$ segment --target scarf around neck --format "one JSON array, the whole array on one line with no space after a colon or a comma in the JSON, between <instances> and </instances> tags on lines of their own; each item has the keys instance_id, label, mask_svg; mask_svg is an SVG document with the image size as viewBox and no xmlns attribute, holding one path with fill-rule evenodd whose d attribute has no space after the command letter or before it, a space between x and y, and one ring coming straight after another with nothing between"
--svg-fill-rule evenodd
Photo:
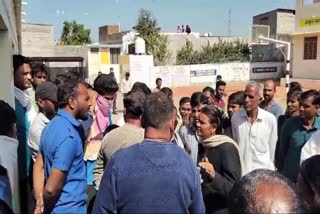
<instances>
[{"instance_id":1,"label":"scarf around neck","mask_svg":"<svg viewBox=\"0 0 320 214\"><path fill-rule=\"evenodd\" d=\"M201 143L204 148L214 148L226 143L230 143L234 145L236 148L237 149L240 160L241 168L241 175L244 175L242 174L244 171L244 167L243 163L244 163L241 156L240 155L239 151L239 147L237 143L232 139L229 137L225 135L215 135L203 140L202 139Z\"/></svg>"}]
</instances>

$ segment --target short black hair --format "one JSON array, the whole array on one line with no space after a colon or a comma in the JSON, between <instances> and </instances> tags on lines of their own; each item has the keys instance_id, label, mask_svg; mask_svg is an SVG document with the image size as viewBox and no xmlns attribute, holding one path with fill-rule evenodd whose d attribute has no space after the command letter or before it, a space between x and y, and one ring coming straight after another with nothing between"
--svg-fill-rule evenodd
<instances>
[{"instance_id":1,"label":"short black hair","mask_svg":"<svg viewBox=\"0 0 320 214\"><path fill-rule=\"evenodd\" d=\"M158 81L162 81L162 79L161 78L157 78L156 80L156 84Z\"/></svg>"},{"instance_id":2,"label":"short black hair","mask_svg":"<svg viewBox=\"0 0 320 214\"><path fill-rule=\"evenodd\" d=\"M161 92L157 92L159 93L154 93L150 95L146 98L143 119L144 128L152 127L156 129L162 128L164 124L170 120L172 116L174 111L174 107L173 102L170 98Z\"/></svg>"},{"instance_id":3,"label":"short black hair","mask_svg":"<svg viewBox=\"0 0 320 214\"><path fill-rule=\"evenodd\" d=\"M13 126L16 122L16 114L14 109L7 103L2 100L0 100L0 116L1 120L0 125L0 135L4 135L7 136L12 130Z\"/></svg>"},{"instance_id":4,"label":"short black hair","mask_svg":"<svg viewBox=\"0 0 320 214\"><path fill-rule=\"evenodd\" d=\"M163 89L162 87L160 91L166 95L171 98L173 96L173 92L172 89L171 89L167 87L163 87Z\"/></svg>"},{"instance_id":5,"label":"short black hair","mask_svg":"<svg viewBox=\"0 0 320 214\"><path fill-rule=\"evenodd\" d=\"M24 64L29 64L30 66L30 62L28 58L22 55L13 55L13 63L14 73L16 73L19 68Z\"/></svg>"},{"instance_id":6,"label":"short black hair","mask_svg":"<svg viewBox=\"0 0 320 214\"><path fill-rule=\"evenodd\" d=\"M180 106L186 103L191 102L191 101L190 97L182 97L179 102L179 106Z\"/></svg>"},{"instance_id":7,"label":"short black hair","mask_svg":"<svg viewBox=\"0 0 320 214\"><path fill-rule=\"evenodd\" d=\"M207 97L205 95L204 96L202 92L196 92L192 94L191 99L191 104L192 108L196 107L201 104L208 104L208 102L209 102Z\"/></svg>"},{"instance_id":8,"label":"short black hair","mask_svg":"<svg viewBox=\"0 0 320 214\"><path fill-rule=\"evenodd\" d=\"M97 77L94 81L94 89L98 94L102 95L106 93L114 93L118 91L119 89L119 87L114 76L113 76L109 74L101 74L97 76Z\"/></svg>"},{"instance_id":9,"label":"short black hair","mask_svg":"<svg viewBox=\"0 0 320 214\"><path fill-rule=\"evenodd\" d=\"M139 91L143 92L146 96L150 95L152 93L148 86L144 83L140 82L135 82L131 89L131 91Z\"/></svg>"},{"instance_id":10,"label":"short black hair","mask_svg":"<svg viewBox=\"0 0 320 214\"><path fill-rule=\"evenodd\" d=\"M320 168L319 163L320 159L320 155L316 155L302 162L300 169L300 175L303 180L303 181L308 188L312 193L314 195L314 199L313 204L310 204L312 214L313 213L320 213L320 185L319 181L320 173Z\"/></svg>"},{"instance_id":11,"label":"short black hair","mask_svg":"<svg viewBox=\"0 0 320 214\"><path fill-rule=\"evenodd\" d=\"M316 90L309 90L307 91L302 93L300 99L300 100L304 100L310 98L308 97L313 97L313 100L312 104L315 105L320 105L320 93Z\"/></svg>"},{"instance_id":12,"label":"short black hair","mask_svg":"<svg viewBox=\"0 0 320 214\"><path fill-rule=\"evenodd\" d=\"M77 88L79 84L83 84L85 86L82 81L74 80L65 80L67 81L62 81L58 86L58 94L57 92L58 106L59 108L63 108L67 106L69 103L69 98L71 97L75 97L75 99L78 95L77 90Z\"/></svg>"},{"instance_id":13,"label":"short black hair","mask_svg":"<svg viewBox=\"0 0 320 214\"><path fill-rule=\"evenodd\" d=\"M215 95L215 90L211 87L208 86L206 87L202 90L203 93L208 91L213 98Z\"/></svg>"},{"instance_id":14,"label":"short black hair","mask_svg":"<svg viewBox=\"0 0 320 214\"><path fill-rule=\"evenodd\" d=\"M216 86L217 89L219 86L226 86L226 82L222 80L218 80L220 81L217 81Z\"/></svg>"},{"instance_id":15,"label":"short black hair","mask_svg":"<svg viewBox=\"0 0 320 214\"><path fill-rule=\"evenodd\" d=\"M31 72L32 77L34 77L39 73L45 73L47 76L48 72L46 67L43 63L39 63L38 62L30 64L32 65L31 68L32 71Z\"/></svg>"},{"instance_id":16,"label":"short black hair","mask_svg":"<svg viewBox=\"0 0 320 214\"><path fill-rule=\"evenodd\" d=\"M107 127L104 132L103 135L104 136L108 133L115 129L119 127L119 126L115 124L112 124L108 126Z\"/></svg>"},{"instance_id":17,"label":"short black hair","mask_svg":"<svg viewBox=\"0 0 320 214\"><path fill-rule=\"evenodd\" d=\"M221 112L218 108L213 105L205 105L201 110L202 113L206 115L209 119L209 121L211 125L215 124L217 126L216 130L216 134L222 134L223 122L223 120Z\"/></svg>"},{"instance_id":18,"label":"short black hair","mask_svg":"<svg viewBox=\"0 0 320 214\"><path fill-rule=\"evenodd\" d=\"M229 195L228 208L230 214L237 213L266 213L271 207L273 203L267 204L263 204L261 207L262 202L258 200L257 193L257 189L262 182L278 184L287 189L291 196L288 200L290 204L287 211L289 213L299 213L303 211L303 206L302 202L298 196L293 185L289 180L279 173L271 170L263 169L258 169L251 172L243 177L238 181L234 185Z\"/></svg>"},{"instance_id":19,"label":"short black hair","mask_svg":"<svg viewBox=\"0 0 320 214\"><path fill-rule=\"evenodd\" d=\"M228 104L236 104L241 106L244 105L245 101L245 92L243 91L239 91L234 93L233 93L229 96L228 100Z\"/></svg>"},{"instance_id":20,"label":"short black hair","mask_svg":"<svg viewBox=\"0 0 320 214\"><path fill-rule=\"evenodd\" d=\"M126 109L126 113L125 117L128 118L135 119L139 119L142 115L144 111L144 107L146 96L143 92L137 91L130 91L124 98L123 102L124 104L124 108Z\"/></svg>"},{"instance_id":21,"label":"short black hair","mask_svg":"<svg viewBox=\"0 0 320 214\"><path fill-rule=\"evenodd\" d=\"M289 85L289 91L294 90L298 90L296 89L302 90L302 87L300 83L295 81L296 82L291 82Z\"/></svg>"}]
</instances>

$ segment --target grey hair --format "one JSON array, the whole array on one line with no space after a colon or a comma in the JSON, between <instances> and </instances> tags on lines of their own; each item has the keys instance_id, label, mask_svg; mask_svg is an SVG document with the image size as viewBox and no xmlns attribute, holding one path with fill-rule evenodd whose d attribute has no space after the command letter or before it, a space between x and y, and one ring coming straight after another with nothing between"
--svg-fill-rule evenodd
<instances>
[{"instance_id":1,"label":"grey hair","mask_svg":"<svg viewBox=\"0 0 320 214\"><path fill-rule=\"evenodd\" d=\"M253 81L249 82L246 86L247 87L251 87L255 88L256 91L258 91L259 95L262 99L263 96L263 93L262 88L260 84L261 83L259 83L255 81Z\"/></svg>"},{"instance_id":2,"label":"grey hair","mask_svg":"<svg viewBox=\"0 0 320 214\"><path fill-rule=\"evenodd\" d=\"M257 191L258 186L262 183L277 184L283 187L289 192L290 196L287 200L286 208L288 213L300 213L304 211L303 203L299 197L292 183L286 178L282 175L277 172L265 169L258 169L246 175L236 182L233 187L229 194L228 208L230 214L237 213L266 213L273 208L269 206L273 204L266 204L260 200L260 197Z\"/></svg>"}]
</instances>

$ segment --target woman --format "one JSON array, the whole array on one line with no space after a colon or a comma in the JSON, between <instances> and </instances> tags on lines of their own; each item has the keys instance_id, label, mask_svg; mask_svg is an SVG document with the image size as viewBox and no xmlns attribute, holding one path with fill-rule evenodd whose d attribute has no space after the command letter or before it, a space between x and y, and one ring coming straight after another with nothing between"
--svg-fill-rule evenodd
<instances>
[{"instance_id":1,"label":"woman","mask_svg":"<svg viewBox=\"0 0 320 214\"><path fill-rule=\"evenodd\" d=\"M206 213L214 213L227 208L227 197L233 185L241 176L241 163L237 144L229 137L221 134L222 132L221 117L220 111L214 106L204 106L201 110L197 124L197 133L200 140L199 156L203 161L199 163L201 176L203 181L202 186L202 191L204 200L206 207Z\"/></svg>"},{"instance_id":2,"label":"woman","mask_svg":"<svg viewBox=\"0 0 320 214\"><path fill-rule=\"evenodd\" d=\"M320 160L320 155L316 155L306 160L301 164L300 171L297 182L297 190L301 197L302 198L306 201L307 205L311 212L312 213L320 213L320 168L319 164Z\"/></svg>"}]
</instances>

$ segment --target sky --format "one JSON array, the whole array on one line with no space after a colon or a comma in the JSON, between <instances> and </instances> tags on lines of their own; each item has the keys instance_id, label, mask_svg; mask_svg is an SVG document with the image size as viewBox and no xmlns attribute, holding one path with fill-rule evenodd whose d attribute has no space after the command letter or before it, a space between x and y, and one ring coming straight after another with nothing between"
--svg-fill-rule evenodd
<instances>
[{"instance_id":1,"label":"sky","mask_svg":"<svg viewBox=\"0 0 320 214\"><path fill-rule=\"evenodd\" d=\"M98 30L99 26L111 24L120 24L122 30L130 30L135 24L140 9L148 9L152 12L162 30L166 32L175 32L178 25L189 25L194 32L206 33L210 32L214 35L222 36L228 34L228 20L229 8L231 11L231 30L233 36L238 36L247 37L249 33L249 27L252 23L253 16L275 9L280 8L294 9L296 0L22 0L28 3L23 9L27 14L22 17L26 22L31 23L50 24L54 26L55 35L55 39L59 39L64 21L70 21L74 20L84 25L91 30L91 37L94 42L98 42Z\"/></svg>"}]
</instances>

